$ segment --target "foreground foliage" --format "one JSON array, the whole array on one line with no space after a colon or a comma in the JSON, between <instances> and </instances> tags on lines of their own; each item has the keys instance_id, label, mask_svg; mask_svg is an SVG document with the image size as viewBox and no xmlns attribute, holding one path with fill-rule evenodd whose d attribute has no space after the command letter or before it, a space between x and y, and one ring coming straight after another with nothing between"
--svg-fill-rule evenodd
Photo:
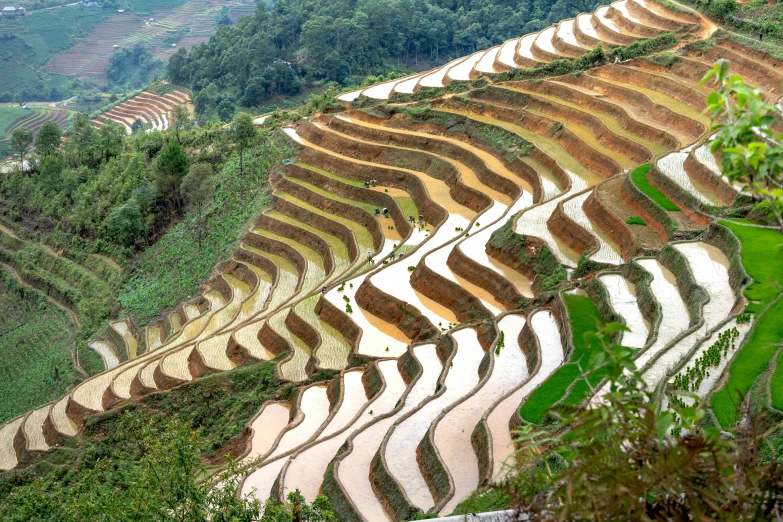
<instances>
[{"instance_id":1,"label":"foreground foliage","mask_svg":"<svg viewBox=\"0 0 783 522\"><path fill-rule=\"evenodd\" d=\"M503 502L526 513L535 513L537 520L773 520L783 507L783 470L778 463L762 464L758 455L765 436L756 432L754 423L745 423L737 429L735 437L726 437L715 427L701 427L704 409L690 405L697 397L685 392L677 392L678 401L663 398L647 388L632 359L633 350L612 344L608 338L624 326L610 322L605 328L585 334L585 341L598 349L592 353L584 378L594 392L589 376L599 370L608 376L607 392L589 408L581 409L546 431L527 425L517 432L518 450L514 453L510 476L492 491L479 494L467 504L489 504Z\"/></svg>"}]
</instances>

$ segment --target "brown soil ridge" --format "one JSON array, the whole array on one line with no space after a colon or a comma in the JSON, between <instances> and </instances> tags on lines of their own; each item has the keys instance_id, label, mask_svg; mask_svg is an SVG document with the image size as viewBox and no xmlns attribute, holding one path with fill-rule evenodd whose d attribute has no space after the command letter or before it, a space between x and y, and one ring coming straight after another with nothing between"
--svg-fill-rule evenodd
<instances>
[{"instance_id":1,"label":"brown soil ridge","mask_svg":"<svg viewBox=\"0 0 783 522\"><path fill-rule=\"evenodd\" d=\"M562 57L545 49L538 44L538 41L542 33L553 26L550 26L543 29L538 32L538 36L534 39L533 43L530 49L531 54L540 62L551 62L562 58Z\"/></svg>"},{"instance_id":2,"label":"brown soil ridge","mask_svg":"<svg viewBox=\"0 0 783 522\"><path fill-rule=\"evenodd\" d=\"M451 198L456 202L475 212L480 212L492 205L492 200L482 192L463 183L457 169L452 165L430 154L408 150L400 150L355 140L334 131L311 132L310 129L321 130L314 127L309 127L299 135L314 144L349 159L375 164L380 168L406 172L411 175L417 172L442 181L448 185ZM363 165L374 171L376 165ZM382 180L376 175L374 179Z\"/></svg>"},{"instance_id":3,"label":"brown soil ridge","mask_svg":"<svg viewBox=\"0 0 783 522\"><path fill-rule=\"evenodd\" d=\"M385 240L378 220L361 208L339 201L322 196L309 190L303 186L291 181L286 178L282 178L276 185L277 189L297 198L313 206L331 214L338 215L355 222L367 229L373 238L373 243L375 250L379 249Z\"/></svg>"},{"instance_id":4,"label":"brown soil ridge","mask_svg":"<svg viewBox=\"0 0 783 522\"><path fill-rule=\"evenodd\" d=\"M639 248L634 234L622 218L615 213L605 200L603 193L607 191L607 187L616 191L618 182L622 183L622 177L611 180L608 180L598 185L583 203L583 210L590 220L597 225L619 246L624 259L628 259L637 255Z\"/></svg>"},{"instance_id":5,"label":"brown soil ridge","mask_svg":"<svg viewBox=\"0 0 783 522\"><path fill-rule=\"evenodd\" d=\"M254 222L257 227L268 231L310 248L317 252L322 259L322 263L326 278L330 275L334 268L334 260L332 256L331 246L322 238L309 231L285 222L271 218L264 213Z\"/></svg>"},{"instance_id":6,"label":"brown soil ridge","mask_svg":"<svg viewBox=\"0 0 783 522\"><path fill-rule=\"evenodd\" d=\"M497 153L492 146L485 143L477 136L465 131L458 126L437 125L430 121L425 123L412 123L401 117L394 117L396 108L392 108L390 113L384 119L372 116L362 111L356 111L351 113L352 118L374 124L382 125L398 132L403 131L413 131L430 134L434 137L439 135L460 141L470 141L471 145L493 156L508 170L530 185L537 201L543 193L538 175L531 167L518 159L509 163L506 157ZM438 144L427 141L424 147L437 146Z\"/></svg>"},{"instance_id":7,"label":"brown soil ridge","mask_svg":"<svg viewBox=\"0 0 783 522\"><path fill-rule=\"evenodd\" d=\"M260 235L249 231L245 238L244 242L249 245L267 252L283 257L291 263L297 269L299 277L298 283L295 291L298 292L302 286L307 267L307 261L301 253L289 245L285 243L266 237Z\"/></svg>"},{"instance_id":8,"label":"brown soil ridge","mask_svg":"<svg viewBox=\"0 0 783 522\"><path fill-rule=\"evenodd\" d=\"M519 196L522 190L520 186L507 178L498 174L488 167L482 159L469 151L452 143L427 137L412 135L406 135L395 132L382 133L375 129L360 126L338 118L333 118L329 123L329 127L349 136L390 145L415 149L440 155L462 163L471 169L482 183L499 192L504 194L513 199Z\"/></svg>"},{"instance_id":9,"label":"brown soil ridge","mask_svg":"<svg viewBox=\"0 0 783 522\"><path fill-rule=\"evenodd\" d=\"M553 36L552 41L553 47L563 56L575 58L580 56L589 50L589 47L584 47L567 42L559 35L561 25L568 20L564 20L557 24L557 27ZM576 22L574 18L574 25L576 25ZM574 32L577 29L574 26ZM579 40L577 37L577 41L579 44Z\"/></svg>"},{"instance_id":10,"label":"brown soil ridge","mask_svg":"<svg viewBox=\"0 0 783 522\"><path fill-rule=\"evenodd\" d=\"M625 109L609 100L593 96L579 91L568 84L547 80L540 82L508 82L507 85L539 93L545 95L556 96L565 100L605 114L617 120L625 130L672 150L680 148L680 142L675 136L668 132L639 121L630 116Z\"/></svg>"},{"instance_id":11,"label":"brown soil ridge","mask_svg":"<svg viewBox=\"0 0 783 522\"><path fill-rule=\"evenodd\" d=\"M605 81L597 77L598 72L594 70L589 73L579 77L571 76L560 77L561 81L593 90L613 99L632 104L642 114L666 126L677 130L695 138L700 136L707 130L703 124L677 113L670 109L654 102L643 93Z\"/></svg>"},{"instance_id":12,"label":"brown soil ridge","mask_svg":"<svg viewBox=\"0 0 783 522\"><path fill-rule=\"evenodd\" d=\"M646 147L625 137L612 132L601 119L593 115L574 108L556 103L546 98L535 95L498 87L491 86L484 89L471 92L470 97L493 100L493 104L505 106L510 109L528 107L548 115L557 121L569 121L588 128L602 145L608 149L623 155L638 163L643 163L653 158L653 153Z\"/></svg>"},{"instance_id":13,"label":"brown soil ridge","mask_svg":"<svg viewBox=\"0 0 783 522\"><path fill-rule=\"evenodd\" d=\"M633 0L629 0L626 4L629 13L638 19L651 25L670 31L676 31L690 25L696 25L693 22L689 23L665 16Z\"/></svg>"},{"instance_id":14,"label":"brown soil ridge","mask_svg":"<svg viewBox=\"0 0 783 522\"><path fill-rule=\"evenodd\" d=\"M564 203L569 200L582 194L578 193L564 201L560 201L552 213L547 221L547 228L551 233L579 254L598 250L600 246L597 240L593 235L567 215L563 207Z\"/></svg>"},{"instance_id":15,"label":"brown soil ridge","mask_svg":"<svg viewBox=\"0 0 783 522\"><path fill-rule=\"evenodd\" d=\"M375 167L350 161L344 158L325 154L305 148L300 154L300 161L321 168L329 172L339 172L343 176L355 179L364 180L377 179L381 185L403 189L412 197L420 212L428 223L439 223L447 217L447 212L431 199L422 181L415 175L407 172L379 166ZM368 213L359 208L344 204L368 216L375 225L380 230L377 220ZM384 241L382 232L378 246ZM361 224L362 220L353 219Z\"/></svg>"},{"instance_id":16,"label":"brown soil ridge","mask_svg":"<svg viewBox=\"0 0 783 522\"><path fill-rule=\"evenodd\" d=\"M680 208L683 215L697 225L704 227L708 225L712 219L702 213L708 209L698 200L686 191L672 179L665 175L653 163L648 174L648 179L651 185L660 191Z\"/></svg>"},{"instance_id":17,"label":"brown soil ridge","mask_svg":"<svg viewBox=\"0 0 783 522\"><path fill-rule=\"evenodd\" d=\"M478 298L458 284L435 272L426 265L425 259L421 260L411 275L410 280L411 287L432 300L444 306L453 312L460 323L470 323L486 319L492 316Z\"/></svg>"},{"instance_id":18,"label":"brown soil ridge","mask_svg":"<svg viewBox=\"0 0 783 522\"><path fill-rule=\"evenodd\" d=\"M287 175L311 184L336 195L353 200L372 204L380 209L387 208L393 221L396 229L402 237L407 237L411 230L410 224L407 217L403 214L394 198L385 193L353 186L306 168L295 165L291 165L286 171Z\"/></svg>"},{"instance_id":19,"label":"brown soil ridge","mask_svg":"<svg viewBox=\"0 0 783 522\"><path fill-rule=\"evenodd\" d=\"M737 190L695 158L695 147L689 153L684 165L685 170L689 176L695 179L698 183L707 188L714 194L721 199L726 206L731 205L738 194Z\"/></svg>"},{"instance_id":20,"label":"brown soil ridge","mask_svg":"<svg viewBox=\"0 0 783 522\"><path fill-rule=\"evenodd\" d=\"M367 278L360 286L355 295L356 303L370 313L395 326L414 342L435 338L441 333L416 307L398 299L380 290Z\"/></svg>"},{"instance_id":21,"label":"brown soil ridge","mask_svg":"<svg viewBox=\"0 0 783 522\"><path fill-rule=\"evenodd\" d=\"M518 291L515 286L500 274L484 266L463 253L458 244L451 252L447 260L447 266L457 275L487 291L508 310L514 309L524 303L525 299Z\"/></svg>"},{"instance_id":22,"label":"brown soil ridge","mask_svg":"<svg viewBox=\"0 0 783 522\"><path fill-rule=\"evenodd\" d=\"M587 145L583 140L562 124L551 119L535 114L523 109L513 110L472 100L468 101L458 101L453 98L445 102L447 105L476 114L487 116L502 121L520 126L532 132L554 140L587 169L605 178L612 177L623 170L613 158L609 157Z\"/></svg>"},{"instance_id":23,"label":"brown soil ridge","mask_svg":"<svg viewBox=\"0 0 783 522\"><path fill-rule=\"evenodd\" d=\"M313 227L325 233L338 238L346 247L351 262L355 261L359 255L358 248L352 232L347 226L306 209L298 206L284 199L277 198L274 204L276 210L289 217ZM398 227L395 220L395 225L404 237L402 233L402 229Z\"/></svg>"},{"instance_id":24,"label":"brown soil ridge","mask_svg":"<svg viewBox=\"0 0 783 522\"><path fill-rule=\"evenodd\" d=\"M662 32L664 28L655 26L652 22L648 25L641 24L627 17L618 9L612 4L610 4L606 14L607 18L613 21L617 26L631 34L644 38L651 38L656 36ZM632 1L628 1L626 4L634 3ZM629 10L629 14L633 15Z\"/></svg>"},{"instance_id":25,"label":"brown soil ridge","mask_svg":"<svg viewBox=\"0 0 783 522\"><path fill-rule=\"evenodd\" d=\"M681 102L685 103L698 110L703 110L706 106L706 96L700 92L674 80L638 69L631 69L622 65L608 64L595 70L597 77L606 78L624 83L641 87L651 88Z\"/></svg>"},{"instance_id":26,"label":"brown soil ridge","mask_svg":"<svg viewBox=\"0 0 783 522\"><path fill-rule=\"evenodd\" d=\"M605 42L617 45L624 46L629 45L637 40L637 37L624 33L618 32L605 25L595 13L592 14L591 22L596 32L601 38Z\"/></svg>"}]
</instances>

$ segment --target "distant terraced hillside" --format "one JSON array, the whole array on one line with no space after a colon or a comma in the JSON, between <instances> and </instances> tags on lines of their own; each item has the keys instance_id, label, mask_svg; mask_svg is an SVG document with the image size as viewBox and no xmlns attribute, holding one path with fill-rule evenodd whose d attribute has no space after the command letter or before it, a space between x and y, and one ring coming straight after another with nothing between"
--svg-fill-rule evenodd
<instances>
[{"instance_id":1,"label":"distant terraced hillside","mask_svg":"<svg viewBox=\"0 0 783 522\"><path fill-rule=\"evenodd\" d=\"M130 321L113 322L107 336L94 342L107 370L78 385L64 397L0 426L0 469L8 469L78 433L89 416L142 397L259 360L276 360L279 377L300 384L320 369L341 371L332 381L304 385L291 401L267 402L248 425L238 457L259 460L242 484L244 494L280 498L297 487L309 502L320 492L327 494L342 520L404 520L420 512L447 514L478 487L502 475L502 464L512 452L510 429L524 423L540 423L550 406L584 404L591 397L575 363L590 355L581 335L599 318L625 322L622 344L635 350L637 364L650 385L678 382L711 348L731 334L732 344L694 391L711 405L715 423L730 427L739 411L722 399L722 373L751 387L775 355L758 349L755 328L770 325L766 310L779 301L769 286L752 287L742 259L749 240L706 214L742 201L739 188L726 182L708 145L708 118L702 113L709 88L698 83L718 57L730 58L733 70L775 100L783 93L783 62L729 37L711 38L717 27L694 10L666 8L650 0L623 0L434 70L343 95L343 111L319 115L283 129L302 149L274 180L274 202L256 221L232 259L198 296L143 330ZM600 42L608 52L654 38L668 39L669 54L622 60L570 74L528 80L500 74L587 54ZM735 363L751 350L762 363L736 371ZM751 321L741 315L749 301L754 294Z\"/></svg>"},{"instance_id":2,"label":"distant terraced hillside","mask_svg":"<svg viewBox=\"0 0 783 522\"><path fill-rule=\"evenodd\" d=\"M144 92L99 115L91 123L97 129L106 121L112 121L124 126L130 135L133 123L138 119L150 125L151 130L167 130L170 125L169 117L173 108L178 105L187 106L190 102L190 96L186 93L176 90L162 96L148 92Z\"/></svg>"},{"instance_id":3,"label":"distant terraced hillside","mask_svg":"<svg viewBox=\"0 0 783 522\"><path fill-rule=\"evenodd\" d=\"M156 11L152 17L135 16L132 12L114 14L96 25L84 37L77 40L75 45L51 57L43 67L48 72L83 78L91 78L99 82L105 81L105 72L116 45L123 48L130 48L140 42L149 45L153 52L165 60L175 51L168 42L177 34L177 46L189 48L208 39L214 32L217 26L217 18L221 8L226 6L233 20L253 12L255 3L244 0L188 0L178 7L173 9Z\"/></svg>"}]
</instances>

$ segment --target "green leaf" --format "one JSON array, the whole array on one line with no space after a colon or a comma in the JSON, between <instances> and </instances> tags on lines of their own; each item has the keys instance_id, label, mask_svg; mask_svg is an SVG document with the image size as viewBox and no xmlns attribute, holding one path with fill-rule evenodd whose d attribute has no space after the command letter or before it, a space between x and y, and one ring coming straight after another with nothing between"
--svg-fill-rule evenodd
<instances>
[{"instance_id":1,"label":"green leaf","mask_svg":"<svg viewBox=\"0 0 783 522\"><path fill-rule=\"evenodd\" d=\"M656 421L656 425L657 433L659 440L663 440L665 437L674 420L674 416L672 412L666 411L659 415Z\"/></svg>"}]
</instances>

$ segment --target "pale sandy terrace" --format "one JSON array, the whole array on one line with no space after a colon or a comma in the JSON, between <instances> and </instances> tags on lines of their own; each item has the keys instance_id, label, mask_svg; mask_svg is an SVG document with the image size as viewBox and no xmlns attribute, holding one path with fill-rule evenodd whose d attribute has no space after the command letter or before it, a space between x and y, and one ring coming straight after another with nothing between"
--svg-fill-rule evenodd
<instances>
[{"instance_id":1,"label":"pale sandy terrace","mask_svg":"<svg viewBox=\"0 0 783 522\"><path fill-rule=\"evenodd\" d=\"M234 323L237 324L251 317L257 313L263 310L270 295L273 283L272 279L268 273L260 268L252 264L244 264L248 269L255 273L258 279L258 284L252 295L243 303L237 316Z\"/></svg>"},{"instance_id":2,"label":"pale sandy terrace","mask_svg":"<svg viewBox=\"0 0 783 522\"><path fill-rule=\"evenodd\" d=\"M427 75L424 75L419 82L419 87L433 87L440 88L445 86L446 74L448 70L465 61L468 57L464 57L452 61L433 72Z\"/></svg>"},{"instance_id":3,"label":"pale sandy terrace","mask_svg":"<svg viewBox=\"0 0 783 522\"><path fill-rule=\"evenodd\" d=\"M471 439L474 428L480 421L488 406L520 384L528 377L526 359L517 341L520 333L527 320L521 315L506 315L498 323L499 330L504 332L505 347L501 348L499 354L493 352L494 366L488 380L473 395L450 411L439 421L434 434L435 444L441 457L453 480L455 489L454 495L441 510L442 516L451 513L459 502L476 489L479 484L479 474L478 463ZM478 343L478 339L468 341Z\"/></svg>"},{"instance_id":4,"label":"pale sandy terrace","mask_svg":"<svg viewBox=\"0 0 783 522\"><path fill-rule=\"evenodd\" d=\"M623 333L621 344L627 347L640 349L644 346L649 335L649 324L642 315L637 300L635 286L619 274L604 274L598 278L607 290L612 308L616 313L622 317L625 324L631 331Z\"/></svg>"},{"instance_id":5,"label":"pale sandy terrace","mask_svg":"<svg viewBox=\"0 0 783 522\"><path fill-rule=\"evenodd\" d=\"M250 445L252 449L243 461L248 461L256 459L263 456L271 450L277 438L282 431L288 424L290 415L291 405L287 403L273 402L269 402L264 405L261 412L251 424L252 436Z\"/></svg>"},{"instance_id":6,"label":"pale sandy terrace","mask_svg":"<svg viewBox=\"0 0 783 522\"><path fill-rule=\"evenodd\" d=\"M589 191L563 202L563 210L570 218L589 232L597 241L599 246L598 250L589 256L593 261L615 265L623 264L623 259L620 253L619 247L601 230L593 226L592 222L583 210L584 203L593 191Z\"/></svg>"},{"instance_id":7,"label":"pale sandy terrace","mask_svg":"<svg viewBox=\"0 0 783 522\"><path fill-rule=\"evenodd\" d=\"M293 424L302 419L300 423L284 433L274 451L265 460L266 464L252 472L247 476L242 487L242 495L254 494L263 501L268 498L273 484L287 459L282 458L269 462L274 458L292 450L315 436L317 432L329 415L329 402L326 391L326 386L310 386L304 391L300 405L300 411Z\"/></svg>"},{"instance_id":8,"label":"pale sandy terrace","mask_svg":"<svg viewBox=\"0 0 783 522\"><path fill-rule=\"evenodd\" d=\"M344 387L343 402L337 412L319 437L322 441L293 456L283 479L283 485L286 491L293 491L298 489L308 502L314 501L322 484L325 472L329 464L350 433L362 427L372 420L373 416L363 412L362 409L375 408L376 403L382 407L387 400L382 396L386 393L385 389L379 397L374 397L372 402L368 402L362 380L363 373L358 371L344 373ZM383 367L387 371L393 371L386 363ZM324 440L329 436L340 433L330 439Z\"/></svg>"},{"instance_id":9,"label":"pale sandy terrace","mask_svg":"<svg viewBox=\"0 0 783 522\"><path fill-rule=\"evenodd\" d=\"M216 326L213 322L214 318L219 317L224 310L230 308L230 304L226 303L221 293L214 289L204 295L212 303L211 312L189 323L183 327L183 336L178 340L183 343L200 339L206 334L208 335ZM192 376L188 367L188 358L194 346L191 345L165 355L160 362L160 369L164 375L184 381L192 381Z\"/></svg>"},{"instance_id":10,"label":"pale sandy terrace","mask_svg":"<svg viewBox=\"0 0 783 522\"><path fill-rule=\"evenodd\" d=\"M43 432L43 425L53 405L49 404L37 409L30 413L25 420L23 429L25 438L27 442L27 449L33 451L47 451L50 447L46 441Z\"/></svg>"},{"instance_id":11,"label":"pale sandy terrace","mask_svg":"<svg viewBox=\"0 0 783 522\"><path fill-rule=\"evenodd\" d=\"M338 100L347 102L351 102L357 99L362 93L363 89L359 89L361 90L354 91L347 93L341 95L337 97Z\"/></svg>"},{"instance_id":12,"label":"pale sandy terrace","mask_svg":"<svg viewBox=\"0 0 783 522\"><path fill-rule=\"evenodd\" d=\"M159 348L163 345L162 337L162 330L160 326L156 324L146 327L147 352L153 351Z\"/></svg>"},{"instance_id":13,"label":"pale sandy terrace","mask_svg":"<svg viewBox=\"0 0 783 522\"><path fill-rule=\"evenodd\" d=\"M538 372L531 376L527 382L498 404L488 417L486 421L492 432L493 477L498 478L502 476L506 459L512 454L514 449L511 444L511 435L508 429L508 424L515 411L526 397L557 368L563 363L564 352L557 322L549 310L542 310L535 313L528 319L540 345L541 355L541 362ZM500 429L491 429L498 425ZM510 343L507 337L506 344Z\"/></svg>"},{"instance_id":14,"label":"pale sandy terrace","mask_svg":"<svg viewBox=\"0 0 783 522\"><path fill-rule=\"evenodd\" d=\"M388 516L375 495L369 480L370 465L386 432L394 421L415 407L424 399L434 393L436 385L436 373L439 373L440 367L434 366L428 370L426 360L421 360L425 373L415 384L408 394L403 405L397 413L371 424L353 438L353 449L340 463L335 473L343 485L345 492L365 519L373 521L388 520ZM404 381L396 370L396 361L389 361L395 364L395 381L391 383L385 371L383 376L387 378L387 385L398 394L393 403L378 405L377 412L375 404L372 408L375 418L381 413L387 413L395 408L396 404L405 388Z\"/></svg>"},{"instance_id":15,"label":"pale sandy terrace","mask_svg":"<svg viewBox=\"0 0 783 522\"><path fill-rule=\"evenodd\" d=\"M0 471L13 469L18 463L15 449L13 443L15 436L21 427L25 417L20 417L0 426Z\"/></svg>"},{"instance_id":16,"label":"pale sandy terrace","mask_svg":"<svg viewBox=\"0 0 783 522\"><path fill-rule=\"evenodd\" d=\"M535 45L536 45L541 49L548 53L558 54L553 44L552 40L554 36L556 28L555 26L550 26L540 32L538 37L535 41Z\"/></svg>"},{"instance_id":17,"label":"pale sandy terrace","mask_svg":"<svg viewBox=\"0 0 783 522\"><path fill-rule=\"evenodd\" d=\"M521 38L519 44L517 51L518 55L529 60L539 61L534 56L531 51L533 45L538 36L538 33L532 33Z\"/></svg>"},{"instance_id":18,"label":"pale sandy terrace","mask_svg":"<svg viewBox=\"0 0 783 522\"><path fill-rule=\"evenodd\" d=\"M296 305L294 309L298 315L316 329L320 337L320 344L317 348L314 356L318 362L318 368L340 370L348 366L348 358L352 347L341 332L321 319L315 312L315 308L321 296L316 294L305 299Z\"/></svg>"},{"instance_id":19,"label":"pale sandy terrace","mask_svg":"<svg viewBox=\"0 0 783 522\"><path fill-rule=\"evenodd\" d=\"M600 38L592 24L592 13L585 13L577 16L576 19L576 24L581 32L588 36L600 41Z\"/></svg>"},{"instance_id":20,"label":"pale sandy terrace","mask_svg":"<svg viewBox=\"0 0 783 522\"><path fill-rule=\"evenodd\" d=\"M708 244L699 242L677 244L673 246L686 256L689 265L698 285L704 289L710 297L710 301L704 305L703 312L704 324L663 353L643 374L649 386L654 386L667 376L669 370L677 364L693 347L698 341L707 335L708 331L716 326L728 317L736 299L729 282L728 268L729 262L725 255L718 249Z\"/></svg>"},{"instance_id":21,"label":"pale sandy terrace","mask_svg":"<svg viewBox=\"0 0 783 522\"><path fill-rule=\"evenodd\" d=\"M575 22L574 18L569 20L565 20L560 23L557 30L556 35L560 38L565 42L573 46L581 47L575 36L574 31Z\"/></svg>"},{"instance_id":22,"label":"pale sandy terrace","mask_svg":"<svg viewBox=\"0 0 783 522\"><path fill-rule=\"evenodd\" d=\"M129 326L126 320L117 321L110 324L110 327L114 329L124 340L128 359L132 359L136 357L138 352L138 341Z\"/></svg>"},{"instance_id":23,"label":"pale sandy terrace","mask_svg":"<svg viewBox=\"0 0 783 522\"><path fill-rule=\"evenodd\" d=\"M622 29L617 25L614 21L607 17L609 6L602 6L595 10L594 15L601 25L605 26L607 28L611 31L618 33L623 33Z\"/></svg>"},{"instance_id":24,"label":"pale sandy terrace","mask_svg":"<svg viewBox=\"0 0 783 522\"><path fill-rule=\"evenodd\" d=\"M511 68L518 68L519 64L515 60L517 49L520 39L515 39L509 40L502 44L498 53L497 59L501 64Z\"/></svg>"},{"instance_id":25,"label":"pale sandy terrace","mask_svg":"<svg viewBox=\"0 0 783 522\"><path fill-rule=\"evenodd\" d=\"M447 76L453 80L468 81L471 79L471 74L475 65L481 60L486 53L486 51L481 51L469 56L465 60L448 70Z\"/></svg>"},{"instance_id":26,"label":"pale sandy terrace","mask_svg":"<svg viewBox=\"0 0 783 522\"><path fill-rule=\"evenodd\" d=\"M306 365L309 360L311 355L311 351L308 345L300 338L292 333L288 328L285 322L290 310L288 307L267 318L267 325L273 329L276 333L284 339L293 351L293 355L285 362L279 365L280 372L284 379L295 382L300 382L307 379Z\"/></svg>"},{"instance_id":27,"label":"pale sandy terrace","mask_svg":"<svg viewBox=\"0 0 783 522\"><path fill-rule=\"evenodd\" d=\"M475 67L475 70L482 73L494 74L497 72L494 65L496 59L501 49L501 46L497 46L488 50L477 63Z\"/></svg>"},{"instance_id":28,"label":"pale sandy terrace","mask_svg":"<svg viewBox=\"0 0 783 522\"><path fill-rule=\"evenodd\" d=\"M675 276L655 259L641 259L636 262L654 277L649 286L661 308L661 318L658 329L656 341L636 358L636 367L641 368L655 356L678 335L689 327L690 319L687 308L678 290Z\"/></svg>"},{"instance_id":29,"label":"pale sandy terrace","mask_svg":"<svg viewBox=\"0 0 783 522\"><path fill-rule=\"evenodd\" d=\"M66 395L53 405L50 415L52 422L57 432L67 436L72 436L76 435L78 431L75 425L66 414L66 409L70 396Z\"/></svg>"},{"instance_id":30,"label":"pale sandy terrace","mask_svg":"<svg viewBox=\"0 0 783 522\"><path fill-rule=\"evenodd\" d=\"M426 511L434 505L434 500L419 467L416 456L416 449L429 428L432 421L447 407L468 393L479 381L478 369L485 354L482 348L476 341L476 333L474 329L469 328L456 331L453 336L457 344L456 353L449 366L445 368L447 372L444 383L445 391L439 396L426 403L394 429L387 444L385 456L390 473L400 484L413 505Z\"/></svg>"},{"instance_id":31,"label":"pale sandy terrace","mask_svg":"<svg viewBox=\"0 0 783 522\"><path fill-rule=\"evenodd\" d=\"M421 75L417 75L410 78L404 80L397 84L394 89L394 93L411 94L415 91L422 76Z\"/></svg>"},{"instance_id":32,"label":"pale sandy terrace","mask_svg":"<svg viewBox=\"0 0 783 522\"><path fill-rule=\"evenodd\" d=\"M98 353L103 361L104 367L107 371L108 370L118 367L120 361L115 349L106 342L101 340L90 341L89 346L97 353Z\"/></svg>"}]
</instances>

